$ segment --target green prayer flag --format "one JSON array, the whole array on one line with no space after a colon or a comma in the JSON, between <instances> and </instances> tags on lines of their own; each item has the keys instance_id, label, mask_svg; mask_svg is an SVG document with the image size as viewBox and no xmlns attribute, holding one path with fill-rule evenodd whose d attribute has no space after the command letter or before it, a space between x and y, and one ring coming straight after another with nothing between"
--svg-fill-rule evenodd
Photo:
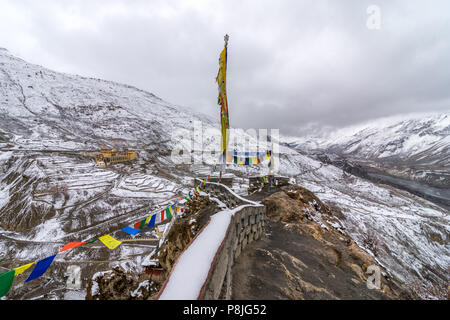
<instances>
[{"instance_id":1,"label":"green prayer flag","mask_svg":"<svg viewBox=\"0 0 450 320\"><path fill-rule=\"evenodd\" d=\"M99 239L94 239L89 241L88 240L87 244L93 243L94 242L98 240Z\"/></svg>"},{"instance_id":2,"label":"green prayer flag","mask_svg":"<svg viewBox=\"0 0 450 320\"><path fill-rule=\"evenodd\" d=\"M15 274L15 270L14 269L7 272L0 274L0 297L2 297L7 294L11 287L14 279Z\"/></svg>"},{"instance_id":3,"label":"green prayer flag","mask_svg":"<svg viewBox=\"0 0 450 320\"><path fill-rule=\"evenodd\" d=\"M167 219L171 218L172 216L171 212L170 207L168 207L164 210L166 210L166 213Z\"/></svg>"}]
</instances>

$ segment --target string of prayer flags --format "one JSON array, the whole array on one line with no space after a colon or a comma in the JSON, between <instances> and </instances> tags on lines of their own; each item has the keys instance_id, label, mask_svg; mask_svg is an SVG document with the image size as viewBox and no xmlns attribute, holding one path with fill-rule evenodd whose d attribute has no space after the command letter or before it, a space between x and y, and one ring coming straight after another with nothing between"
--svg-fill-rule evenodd
<instances>
[{"instance_id":1,"label":"string of prayer flags","mask_svg":"<svg viewBox=\"0 0 450 320\"><path fill-rule=\"evenodd\" d=\"M37 262L35 260L34 262L15 268L14 267L15 272L15 276L16 276L22 273L29 268L34 264Z\"/></svg>"},{"instance_id":2,"label":"string of prayer flags","mask_svg":"<svg viewBox=\"0 0 450 320\"><path fill-rule=\"evenodd\" d=\"M115 239L109 235L105 235L100 237L99 236L99 240L106 246L110 249L112 250L114 249L122 243L122 242Z\"/></svg>"},{"instance_id":3,"label":"string of prayer flags","mask_svg":"<svg viewBox=\"0 0 450 320\"><path fill-rule=\"evenodd\" d=\"M267 159L270 159L270 155L266 154L262 156L260 156L251 156L247 157L237 156L233 156L232 160L226 162L237 164L240 165L246 165L259 164L263 161ZM261 161L261 157L262 157L262 160Z\"/></svg>"},{"instance_id":4,"label":"string of prayer flags","mask_svg":"<svg viewBox=\"0 0 450 320\"><path fill-rule=\"evenodd\" d=\"M59 252L62 252L85 244L88 242L70 242L66 244Z\"/></svg>"},{"instance_id":5,"label":"string of prayer flags","mask_svg":"<svg viewBox=\"0 0 450 320\"><path fill-rule=\"evenodd\" d=\"M38 261L36 265L31 273L25 282L26 283L33 280L38 278L44 274L50 266L56 256L56 254L43 259Z\"/></svg>"},{"instance_id":6,"label":"string of prayer flags","mask_svg":"<svg viewBox=\"0 0 450 320\"><path fill-rule=\"evenodd\" d=\"M0 297L2 297L7 294L11 287L14 279L15 273L15 271L14 270L10 270L10 271L0 274Z\"/></svg>"}]
</instances>

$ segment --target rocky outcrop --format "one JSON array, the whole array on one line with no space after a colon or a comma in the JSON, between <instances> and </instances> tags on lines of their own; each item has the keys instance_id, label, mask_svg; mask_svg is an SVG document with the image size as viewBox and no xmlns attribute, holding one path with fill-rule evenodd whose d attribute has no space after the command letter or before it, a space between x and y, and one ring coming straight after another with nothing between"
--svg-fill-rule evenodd
<instances>
[{"instance_id":1,"label":"rocky outcrop","mask_svg":"<svg viewBox=\"0 0 450 320\"><path fill-rule=\"evenodd\" d=\"M283 187L263 200L267 210L266 237L249 245L249 249L242 253L233 266L232 299L393 299L411 297L387 273L372 256L359 247L346 233L336 216L341 214L322 203L314 194L302 187L290 185ZM373 288L372 277L376 272L380 277L379 288Z\"/></svg>"},{"instance_id":2,"label":"rocky outcrop","mask_svg":"<svg viewBox=\"0 0 450 320\"><path fill-rule=\"evenodd\" d=\"M126 273L121 267L116 267L111 270L97 273L93 276L92 281L88 284L86 300L127 300L130 298L133 287L137 287L137 279L131 275Z\"/></svg>"}]
</instances>

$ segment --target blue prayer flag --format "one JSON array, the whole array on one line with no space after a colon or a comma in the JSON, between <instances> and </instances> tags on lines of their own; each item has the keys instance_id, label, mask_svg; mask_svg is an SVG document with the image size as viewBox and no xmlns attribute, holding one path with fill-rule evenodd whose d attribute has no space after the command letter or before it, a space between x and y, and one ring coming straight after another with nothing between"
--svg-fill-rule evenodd
<instances>
[{"instance_id":1,"label":"blue prayer flag","mask_svg":"<svg viewBox=\"0 0 450 320\"><path fill-rule=\"evenodd\" d=\"M135 234L139 233L140 229L130 228L132 227L127 226L121 229L121 230L127 233L133 235L137 235Z\"/></svg>"},{"instance_id":2,"label":"blue prayer flag","mask_svg":"<svg viewBox=\"0 0 450 320\"><path fill-rule=\"evenodd\" d=\"M151 218L151 219L148 224L149 229L150 228L154 226L155 224L156 218L156 214L154 214Z\"/></svg>"},{"instance_id":3,"label":"blue prayer flag","mask_svg":"<svg viewBox=\"0 0 450 320\"><path fill-rule=\"evenodd\" d=\"M32 272L29 276L25 283L40 277L41 276L45 273L53 261L56 256L56 254L41 260L39 261L38 261L34 268Z\"/></svg>"}]
</instances>

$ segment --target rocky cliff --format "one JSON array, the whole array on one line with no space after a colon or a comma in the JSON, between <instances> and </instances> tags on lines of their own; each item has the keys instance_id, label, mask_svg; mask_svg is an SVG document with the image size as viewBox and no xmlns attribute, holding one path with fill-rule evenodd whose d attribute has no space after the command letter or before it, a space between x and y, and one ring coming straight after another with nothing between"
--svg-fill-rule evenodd
<instances>
[{"instance_id":1,"label":"rocky cliff","mask_svg":"<svg viewBox=\"0 0 450 320\"><path fill-rule=\"evenodd\" d=\"M263 202L267 209L266 237L250 244L236 261L233 268L233 280L232 299L387 299L412 298L376 261L374 257L359 247L345 232L337 217L343 215L336 209L332 209L323 203L313 193L299 186L290 185L264 198ZM368 280L372 284L370 277L373 273L366 271L379 270L380 278L379 288L369 289L367 285Z\"/></svg>"}]
</instances>

